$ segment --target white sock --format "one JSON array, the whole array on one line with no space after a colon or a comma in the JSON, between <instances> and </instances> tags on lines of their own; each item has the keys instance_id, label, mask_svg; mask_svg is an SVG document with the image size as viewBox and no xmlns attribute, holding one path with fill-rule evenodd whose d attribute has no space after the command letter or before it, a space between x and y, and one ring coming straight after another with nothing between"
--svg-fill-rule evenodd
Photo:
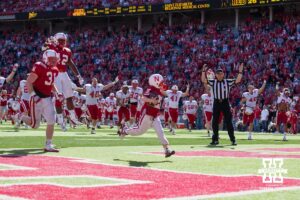
<instances>
[{"instance_id":1,"label":"white sock","mask_svg":"<svg viewBox=\"0 0 300 200\"><path fill-rule=\"evenodd\" d=\"M62 125L63 123L63 114L57 114L57 120L59 125Z\"/></svg>"},{"instance_id":2,"label":"white sock","mask_svg":"<svg viewBox=\"0 0 300 200\"><path fill-rule=\"evenodd\" d=\"M47 139L46 141L46 145L51 145L52 144L52 140Z\"/></svg>"},{"instance_id":3,"label":"white sock","mask_svg":"<svg viewBox=\"0 0 300 200\"><path fill-rule=\"evenodd\" d=\"M68 110L70 114L70 117L72 121L77 121L77 116L76 118L75 111L73 110Z\"/></svg>"}]
</instances>

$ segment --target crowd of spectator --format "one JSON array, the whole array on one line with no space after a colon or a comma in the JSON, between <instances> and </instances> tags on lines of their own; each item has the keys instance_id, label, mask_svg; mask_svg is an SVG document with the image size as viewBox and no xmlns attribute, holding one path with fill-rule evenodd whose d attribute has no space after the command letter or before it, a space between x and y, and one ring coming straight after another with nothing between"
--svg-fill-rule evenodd
<instances>
[{"instance_id":1,"label":"crowd of spectator","mask_svg":"<svg viewBox=\"0 0 300 200\"><path fill-rule=\"evenodd\" d=\"M6 0L4 1L0 1L0 9L1 9L0 13L5 14L9 14L22 12L41 11L67 10L77 9L82 8L88 9L97 8L105 8L121 6L146 5L160 4L162 3L183 2L187 0L22 0L24 1L16 0Z\"/></svg>"},{"instance_id":2,"label":"crowd of spectator","mask_svg":"<svg viewBox=\"0 0 300 200\"><path fill-rule=\"evenodd\" d=\"M111 32L84 27L79 31L74 28L67 31L69 39L68 44L73 53L73 58L87 83L94 77L98 78L100 82L106 83L118 74L123 82L135 78L139 79L142 86L147 85L147 78L150 74L158 72L165 76L168 84L177 84L182 91L187 83L191 83L191 94L198 100L203 93L203 87L199 78L202 66L205 62L213 69L220 65L226 71L227 77L235 77L237 73L237 65L242 62L247 63L242 83L231 91L231 100L233 107L238 106L242 93L247 90L247 84L251 83L259 88L265 78L268 82L266 90L259 99L259 105L272 105L276 99L274 91L276 82L280 82L280 86L290 88L294 97L300 95L300 62L296 50L300 43L300 16L281 15L276 17L275 21L271 23L266 19L256 20L249 19L240 25L238 30L231 27L214 23L203 25L195 21L170 27L162 23L155 24L148 31L138 32L124 27L119 30ZM26 73L30 70L33 63L41 58L41 46L49 36L45 31L36 27L23 31L0 31L0 44L2 48L0 52L0 74L5 75L10 71L9 66L17 62L22 67L13 84L9 85L10 90L15 89L20 79L25 78ZM294 108L300 109L296 102ZM119 84L114 90L118 90Z\"/></svg>"}]
</instances>

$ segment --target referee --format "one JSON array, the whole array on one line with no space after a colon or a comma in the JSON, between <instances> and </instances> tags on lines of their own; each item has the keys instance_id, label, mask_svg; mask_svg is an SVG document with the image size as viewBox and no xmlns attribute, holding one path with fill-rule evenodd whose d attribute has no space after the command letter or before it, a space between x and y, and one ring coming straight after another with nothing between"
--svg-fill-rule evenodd
<instances>
[{"instance_id":1,"label":"referee","mask_svg":"<svg viewBox=\"0 0 300 200\"><path fill-rule=\"evenodd\" d=\"M223 112L225 121L230 139L232 145L237 145L234 134L234 130L232 122L232 115L230 106L229 102L229 98L230 90L233 85L241 82L243 70L243 63L239 67L239 71L238 75L236 79L224 79L224 73L221 67L216 70L216 78L207 80L206 74L207 68L206 64L203 66L201 79L206 89L209 84L211 86L214 98L213 109L213 123L212 121L213 134L212 141L209 145L218 145L219 143L218 138L219 140L219 126L218 122L219 120L220 112Z\"/></svg>"}]
</instances>

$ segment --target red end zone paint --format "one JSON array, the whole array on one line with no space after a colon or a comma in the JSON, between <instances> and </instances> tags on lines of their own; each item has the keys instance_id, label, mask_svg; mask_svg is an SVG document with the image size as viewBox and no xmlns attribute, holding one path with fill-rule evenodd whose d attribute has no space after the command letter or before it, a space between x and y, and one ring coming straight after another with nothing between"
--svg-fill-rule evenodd
<instances>
[{"instance_id":1,"label":"red end zone paint","mask_svg":"<svg viewBox=\"0 0 300 200\"><path fill-rule=\"evenodd\" d=\"M223 157L230 157L249 158L291 158L300 159L300 155L296 155L278 154L274 154L267 152L253 152L224 150L209 150L207 151L186 151L176 152L176 155L174 156L182 156L186 157L191 156L195 156L212 157L216 156ZM161 154L163 153L157 152L148 152L151 154Z\"/></svg>"},{"instance_id":2,"label":"red end zone paint","mask_svg":"<svg viewBox=\"0 0 300 200\"><path fill-rule=\"evenodd\" d=\"M260 148L255 150L262 150L271 151L286 152L300 152L300 148Z\"/></svg>"},{"instance_id":3,"label":"red end zone paint","mask_svg":"<svg viewBox=\"0 0 300 200\"><path fill-rule=\"evenodd\" d=\"M65 199L79 200L86 199L92 200L107 199L147 199L170 198L186 196L207 195L214 195L219 193L236 192L256 190L261 190L271 185L263 184L261 176L226 177L197 174L193 174L155 170L142 168L125 167L117 166L112 166L101 164L93 164L73 161L73 159L43 156L24 156L22 157L0 157L0 163L17 165L21 166L38 168L35 170L20 170L0 171L0 177L7 177L40 176L69 175L88 175L146 181L150 181L151 183L116 186L95 187L87 188L70 188L47 185L23 185L3 187L0 186L0 194L8 195L25 198L46 200L54 199L58 200ZM284 183L276 186L283 187L300 186L300 180L284 179Z\"/></svg>"}]
</instances>

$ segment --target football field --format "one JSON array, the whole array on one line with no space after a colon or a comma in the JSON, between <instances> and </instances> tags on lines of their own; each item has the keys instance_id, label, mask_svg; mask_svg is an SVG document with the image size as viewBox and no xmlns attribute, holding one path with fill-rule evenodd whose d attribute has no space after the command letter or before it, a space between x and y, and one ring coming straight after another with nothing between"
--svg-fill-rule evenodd
<instances>
[{"instance_id":1,"label":"football field","mask_svg":"<svg viewBox=\"0 0 300 200\"><path fill-rule=\"evenodd\" d=\"M59 153L44 153L42 149L45 141L44 125L39 130L21 129L17 132L8 124L1 124L0 129L0 199L35 199L39 200L56 199L80 200L87 199L91 200L108 199L221 199L247 200L254 199L263 200L267 199L290 200L300 199L300 136L288 136L289 141L283 143L281 135L256 133L253 141L248 141L246 133L236 133L238 146L231 146L226 132L221 132L220 145L214 147L208 146L210 140L205 130L190 133L186 130L177 130L177 135L172 135L165 131L172 148L176 151L175 155L169 158L165 158L161 147L154 131L150 130L144 135L136 137L127 136L121 141L116 133L116 129L110 129L106 127L97 130L97 134L91 135L89 130L84 126L63 133L57 127L53 142L60 151ZM276 167L278 178L273 180L274 176L266 171L271 169L269 165L263 165L263 161L266 157L274 162L273 171ZM269 183L263 183L263 170L266 174L265 180ZM282 183L279 176L283 176Z\"/></svg>"}]
</instances>

